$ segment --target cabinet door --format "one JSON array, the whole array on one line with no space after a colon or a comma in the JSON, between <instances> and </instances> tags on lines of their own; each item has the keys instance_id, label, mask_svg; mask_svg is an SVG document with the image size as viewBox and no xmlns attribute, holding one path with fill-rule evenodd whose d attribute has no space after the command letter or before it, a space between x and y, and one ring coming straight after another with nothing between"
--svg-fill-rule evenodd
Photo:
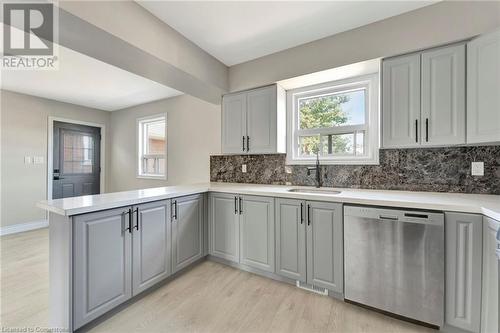
<instances>
[{"instance_id":1,"label":"cabinet door","mask_svg":"<svg viewBox=\"0 0 500 333\"><path fill-rule=\"evenodd\" d=\"M275 227L274 218L274 198L255 196L241 196L240 211L240 263L265 271L274 272L275 268L275 254L274 231Z\"/></svg>"},{"instance_id":2,"label":"cabinet door","mask_svg":"<svg viewBox=\"0 0 500 333\"><path fill-rule=\"evenodd\" d=\"M171 209L173 209L172 228L172 264L174 273L187 266L199 259L203 256L203 210L203 195L194 195L176 199L172 199L173 204Z\"/></svg>"},{"instance_id":3,"label":"cabinet door","mask_svg":"<svg viewBox=\"0 0 500 333\"><path fill-rule=\"evenodd\" d=\"M500 228L500 222L483 216L483 249L482 296L481 333L499 332L500 328L500 299L499 301L500 293L500 257L497 257L496 249L500 249L500 245L497 240L497 233Z\"/></svg>"},{"instance_id":4,"label":"cabinet door","mask_svg":"<svg viewBox=\"0 0 500 333\"><path fill-rule=\"evenodd\" d=\"M338 204L319 202L307 202L307 283L328 289L339 293L343 293L343 228L342 205Z\"/></svg>"},{"instance_id":5,"label":"cabinet door","mask_svg":"<svg viewBox=\"0 0 500 333\"><path fill-rule=\"evenodd\" d=\"M214 256L239 263L239 227L238 198L235 194L214 193L210 193L209 198L209 253Z\"/></svg>"},{"instance_id":6,"label":"cabinet door","mask_svg":"<svg viewBox=\"0 0 500 333\"><path fill-rule=\"evenodd\" d=\"M500 142L500 96L499 92L500 82L500 30L477 38L467 44L467 143L477 143Z\"/></svg>"},{"instance_id":7,"label":"cabinet door","mask_svg":"<svg viewBox=\"0 0 500 333\"><path fill-rule=\"evenodd\" d=\"M127 300L131 297L131 234L129 230L129 212L128 207L75 216L73 220L74 232L73 275L74 287L73 303L74 305L73 316L74 330L103 314Z\"/></svg>"},{"instance_id":8,"label":"cabinet door","mask_svg":"<svg viewBox=\"0 0 500 333\"><path fill-rule=\"evenodd\" d=\"M420 54L413 54L411 55L388 59L383 61L383 75L382 79L383 89L382 115L383 133L383 148L412 147L420 146L420 138L418 134L421 126L420 121Z\"/></svg>"},{"instance_id":9,"label":"cabinet door","mask_svg":"<svg viewBox=\"0 0 500 333\"><path fill-rule=\"evenodd\" d=\"M422 95L421 108L421 119L422 123L421 130L422 145L438 145L461 144L465 144L465 44L450 46L427 51L422 53L422 84L421 91Z\"/></svg>"},{"instance_id":10,"label":"cabinet door","mask_svg":"<svg viewBox=\"0 0 500 333\"><path fill-rule=\"evenodd\" d=\"M134 296L167 277L171 274L171 240L170 217L170 202L166 200L144 204L134 207L134 228L132 237L133 251L133 282L132 291Z\"/></svg>"},{"instance_id":11,"label":"cabinet door","mask_svg":"<svg viewBox=\"0 0 500 333\"><path fill-rule=\"evenodd\" d=\"M248 134L247 145L247 151L252 154L267 153L276 153L277 145L277 89L275 85L253 90L247 92L247 130Z\"/></svg>"},{"instance_id":12,"label":"cabinet door","mask_svg":"<svg viewBox=\"0 0 500 333\"><path fill-rule=\"evenodd\" d=\"M482 239L482 216L470 214L452 213L445 213L446 241L446 303L445 320L447 324L472 332L478 333L480 328L481 291Z\"/></svg>"},{"instance_id":13,"label":"cabinet door","mask_svg":"<svg viewBox=\"0 0 500 333\"><path fill-rule=\"evenodd\" d=\"M305 212L305 202L300 200L286 199L276 199L276 273L285 277L301 281L306 282L306 235Z\"/></svg>"},{"instance_id":14,"label":"cabinet door","mask_svg":"<svg viewBox=\"0 0 500 333\"><path fill-rule=\"evenodd\" d=\"M246 125L246 114L247 100L246 93L240 93L236 94L223 96L222 115L222 153L235 153L239 154L246 153L246 138L247 134Z\"/></svg>"}]
</instances>

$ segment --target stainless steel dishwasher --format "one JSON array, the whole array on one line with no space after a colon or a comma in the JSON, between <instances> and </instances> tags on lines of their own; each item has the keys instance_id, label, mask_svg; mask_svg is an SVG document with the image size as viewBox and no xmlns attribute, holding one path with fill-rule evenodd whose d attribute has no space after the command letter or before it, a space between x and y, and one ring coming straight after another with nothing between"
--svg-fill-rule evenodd
<instances>
[{"instance_id":1,"label":"stainless steel dishwasher","mask_svg":"<svg viewBox=\"0 0 500 333\"><path fill-rule=\"evenodd\" d=\"M428 212L412 210L401 210L345 205L344 211L345 291L345 299L424 323L442 327L444 318L444 214L437 212Z\"/></svg>"}]
</instances>

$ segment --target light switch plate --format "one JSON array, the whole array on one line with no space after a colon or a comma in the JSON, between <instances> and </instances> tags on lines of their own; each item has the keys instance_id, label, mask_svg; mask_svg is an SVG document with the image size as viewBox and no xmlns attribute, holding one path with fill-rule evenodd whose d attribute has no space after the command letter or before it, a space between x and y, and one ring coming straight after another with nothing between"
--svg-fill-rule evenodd
<instances>
[{"instance_id":1,"label":"light switch plate","mask_svg":"<svg viewBox=\"0 0 500 333\"><path fill-rule=\"evenodd\" d=\"M24 159L24 164L31 164L32 162L32 157L30 156L25 156Z\"/></svg>"},{"instance_id":2,"label":"light switch plate","mask_svg":"<svg viewBox=\"0 0 500 333\"><path fill-rule=\"evenodd\" d=\"M472 162L471 169L471 174L474 176L484 176L484 162Z\"/></svg>"},{"instance_id":3,"label":"light switch plate","mask_svg":"<svg viewBox=\"0 0 500 333\"><path fill-rule=\"evenodd\" d=\"M242 164L242 172L245 173L247 172L247 165L246 164Z\"/></svg>"}]
</instances>

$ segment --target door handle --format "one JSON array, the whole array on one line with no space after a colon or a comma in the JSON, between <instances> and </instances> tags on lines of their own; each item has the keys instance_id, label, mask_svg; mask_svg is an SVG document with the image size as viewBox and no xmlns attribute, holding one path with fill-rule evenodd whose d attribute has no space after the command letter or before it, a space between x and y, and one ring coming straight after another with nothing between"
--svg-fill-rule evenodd
<instances>
[{"instance_id":1,"label":"door handle","mask_svg":"<svg viewBox=\"0 0 500 333\"><path fill-rule=\"evenodd\" d=\"M243 136L242 139L242 151L245 152L245 136Z\"/></svg>"},{"instance_id":2,"label":"door handle","mask_svg":"<svg viewBox=\"0 0 500 333\"><path fill-rule=\"evenodd\" d=\"M429 140L429 121L427 117L425 122L426 132L426 142L430 141Z\"/></svg>"},{"instance_id":3,"label":"door handle","mask_svg":"<svg viewBox=\"0 0 500 333\"><path fill-rule=\"evenodd\" d=\"M418 119L415 119L415 142L418 143Z\"/></svg>"},{"instance_id":4,"label":"door handle","mask_svg":"<svg viewBox=\"0 0 500 333\"><path fill-rule=\"evenodd\" d=\"M139 228L139 208L136 208L134 211L134 212L136 215L136 225L134 227L138 232Z\"/></svg>"},{"instance_id":5,"label":"door handle","mask_svg":"<svg viewBox=\"0 0 500 333\"><path fill-rule=\"evenodd\" d=\"M239 197L239 214L241 215L243 213L242 204L242 199L243 198Z\"/></svg>"},{"instance_id":6,"label":"door handle","mask_svg":"<svg viewBox=\"0 0 500 333\"><path fill-rule=\"evenodd\" d=\"M125 231L129 230L127 231L130 233L132 233L132 225L131 221L132 209L130 208L129 210L123 213L124 216L128 214L128 227L124 229L126 230Z\"/></svg>"},{"instance_id":7,"label":"door handle","mask_svg":"<svg viewBox=\"0 0 500 333\"><path fill-rule=\"evenodd\" d=\"M304 220L303 215L303 203L301 203L300 206L300 224L303 224Z\"/></svg>"},{"instance_id":8,"label":"door handle","mask_svg":"<svg viewBox=\"0 0 500 333\"><path fill-rule=\"evenodd\" d=\"M307 213L308 225L309 227L311 223L310 212L310 204L308 204L307 207Z\"/></svg>"}]
</instances>

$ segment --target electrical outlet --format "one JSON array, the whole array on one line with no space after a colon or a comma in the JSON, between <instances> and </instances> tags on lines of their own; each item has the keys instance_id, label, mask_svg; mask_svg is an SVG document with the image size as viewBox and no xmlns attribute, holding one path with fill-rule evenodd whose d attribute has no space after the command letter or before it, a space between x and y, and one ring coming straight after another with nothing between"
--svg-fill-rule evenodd
<instances>
[{"instance_id":1,"label":"electrical outlet","mask_svg":"<svg viewBox=\"0 0 500 333\"><path fill-rule=\"evenodd\" d=\"M471 169L471 174L474 176L484 176L484 162L472 162Z\"/></svg>"},{"instance_id":2,"label":"electrical outlet","mask_svg":"<svg viewBox=\"0 0 500 333\"><path fill-rule=\"evenodd\" d=\"M24 164L31 164L32 162L32 157L30 156L25 156L24 159Z\"/></svg>"},{"instance_id":3,"label":"electrical outlet","mask_svg":"<svg viewBox=\"0 0 500 333\"><path fill-rule=\"evenodd\" d=\"M43 164L44 162L44 157L42 156L34 156L33 159L33 163L36 164Z\"/></svg>"},{"instance_id":4,"label":"electrical outlet","mask_svg":"<svg viewBox=\"0 0 500 333\"><path fill-rule=\"evenodd\" d=\"M247 165L246 164L242 164L242 172L245 173L247 172Z\"/></svg>"}]
</instances>

